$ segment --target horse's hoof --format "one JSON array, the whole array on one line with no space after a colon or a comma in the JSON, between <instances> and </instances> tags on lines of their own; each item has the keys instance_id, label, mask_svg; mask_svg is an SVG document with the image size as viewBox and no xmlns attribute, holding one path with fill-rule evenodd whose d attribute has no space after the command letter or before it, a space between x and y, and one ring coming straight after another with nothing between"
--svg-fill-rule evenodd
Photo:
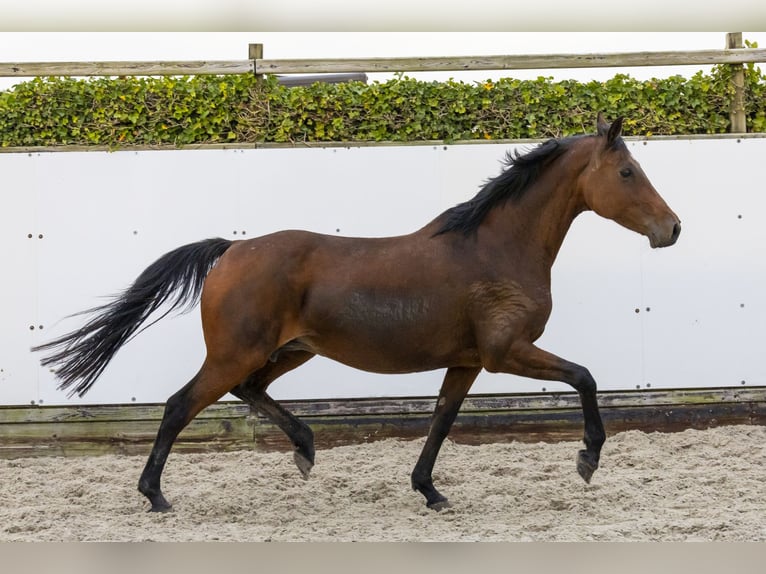
<instances>
[{"instance_id":1,"label":"horse's hoof","mask_svg":"<svg viewBox=\"0 0 766 574\"><path fill-rule=\"evenodd\" d=\"M296 450L293 454L294 461L296 465L301 473L303 480L308 480L310 472L313 466L313 463L300 453Z\"/></svg>"},{"instance_id":2,"label":"horse's hoof","mask_svg":"<svg viewBox=\"0 0 766 574\"><path fill-rule=\"evenodd\" d=\"M577 470L578 472L585 482L589 484L594 472L598 467L598 462L594 458L592 454L585 450L581 450L578 454L577 463Z\"/></svg>"},{"instance_id":3,"label":"horse's hoof","mask_svg":"<svg viewBox=\"0 0 766 574\"><path fill-rule=\"evenodd\" d=\"M153 513L165 513L170 512L174 509L169 503L160 504L152 505L148 512Z\"/></svg>"},{"instance_id":4,"label":"horse's hoof","mask_svg":"<svg viewBox=\"0 0 766 574\"><path fill-rule=\"evenodd\" d=\"M445 499L437 501L436 502L427 504L427 507L437 512L439 512L445 509L451 508L452 504L445 498Z\"/></svg>"},{"instance_id":5,"label":"horse's hoof","mask_svg":"<svg viewBox=\"0 0 766 574\"><path fill-rule=\"evenodd\" d=\"M148 512L155 513L163 513L168 512L172 510L172 506L165 498L161 493L149 494L142 492L147 498L151 505L151 507Z\"/></svg>"}]
</instances>

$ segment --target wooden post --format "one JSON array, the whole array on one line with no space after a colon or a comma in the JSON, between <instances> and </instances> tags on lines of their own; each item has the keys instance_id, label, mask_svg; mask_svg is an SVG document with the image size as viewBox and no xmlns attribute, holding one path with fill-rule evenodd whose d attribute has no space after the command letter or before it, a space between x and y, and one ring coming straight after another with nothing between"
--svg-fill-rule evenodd
<instances>
[{"instance_id":1,"label":"wooden post","mask_svg":"<svg viewBox=\"0 0 766 574\"><path fill-rule=\"evenodd\" d=\"M732 84L735 92L730 111L730 133L746 133L747 129L746 124L745 99L745 85L743 64L732 64ZM740 49L744 47L741 32L727 33L727 49Z\"/></svg>"},{"instance_id":2,"label":"wooden post","mask_svg":"<svg viewBox=\"0 0 766 574\"><path fill-rule=\"evenodd\" d=\"M263 75L257 72L256 64L256 60L263 59L263 44L259 43L255 43L253 44L249 44L248 57L252 62L253 67L253 71L257 79L262 79Z\"/></svg>"}]
</instances>

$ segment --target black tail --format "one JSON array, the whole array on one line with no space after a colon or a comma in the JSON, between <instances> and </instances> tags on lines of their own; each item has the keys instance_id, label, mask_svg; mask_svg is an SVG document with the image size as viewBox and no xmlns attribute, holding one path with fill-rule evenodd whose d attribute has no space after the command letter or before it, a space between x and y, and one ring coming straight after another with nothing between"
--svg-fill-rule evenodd
<instances>
[{"instance_id":1,"label":"black tail","mask_svg":"<svg viewBox=\"0 0 766 574\"><path fill-rule=\"evenodd\" d=\"M74 385L68 396L76 394L82 397L92 386L120 347L132 337L153 312L159 308L175 294L172 304L164 313L144 328L152 325L173 311L185 306L187 311L194 307L199 299L204 281L211 267L232 244L229 240L214 238L180 247L162 256L145 270L128 289L108 303L82 312L76 315L96 314L80 329L32 349L32 351L56 351L41 360L43 366L59 365L54 372L60 381L59 389L66 389Z\"/></svg>"}]
</instances>

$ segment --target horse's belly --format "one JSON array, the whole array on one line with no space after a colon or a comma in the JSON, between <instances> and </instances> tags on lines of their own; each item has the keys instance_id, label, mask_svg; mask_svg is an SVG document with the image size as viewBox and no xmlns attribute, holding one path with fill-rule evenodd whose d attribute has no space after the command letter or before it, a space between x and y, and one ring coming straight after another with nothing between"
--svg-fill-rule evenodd
<instances>
[{"instance_id":1,"label":"horse's belly","mask_svg":"<svg viewBox=\"0 0 766 574\"><path fill-rule=\"evenodd\" d=\"M386 308L380 306L361 310L347 309L345 314L341 313L312 328L312 335L300 339L315 353L361 370L384 373L403 373L424 371L459 365L477 365L479 360L471 332L463 322L451 317L430 312L426 301L401 301Z\"/></svg>"},{"instance_id":2,"label":"horse's belly","mask_svg":"<svg viewBox=\"0 0 766 574\"><path fill-rule=\"evenodd\" d=\"M359 338L355 342L340 345L320 343L314 346L316 353L351 367L369 372L393 374L420 372L455 366L470 366L479 364L478 354L475 349L467 348L453 350L447 353L436 353L425 341L423 345L404 345L399 342L380 343Z\"/></svg>"}]
</instances>

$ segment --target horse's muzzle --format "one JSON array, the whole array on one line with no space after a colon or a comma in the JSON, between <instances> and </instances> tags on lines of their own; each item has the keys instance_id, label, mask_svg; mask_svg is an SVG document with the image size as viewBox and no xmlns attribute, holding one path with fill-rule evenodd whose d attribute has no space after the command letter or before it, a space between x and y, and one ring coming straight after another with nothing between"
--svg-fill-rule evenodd
<instances>
[{"instance_id":1,"label":"horse's muzzle","mask_svg":"<svg viewBox=\"0 0 766 574\"><path fill-rule=\"evenodd\" d=\"M681 225L680 221L676 220L667 231L661 232L658 229L656 232L652 232L649 236L650 244L652 248L660 248L674 245L680 235L681 229Z\"/></svg>"}]
</instances>

